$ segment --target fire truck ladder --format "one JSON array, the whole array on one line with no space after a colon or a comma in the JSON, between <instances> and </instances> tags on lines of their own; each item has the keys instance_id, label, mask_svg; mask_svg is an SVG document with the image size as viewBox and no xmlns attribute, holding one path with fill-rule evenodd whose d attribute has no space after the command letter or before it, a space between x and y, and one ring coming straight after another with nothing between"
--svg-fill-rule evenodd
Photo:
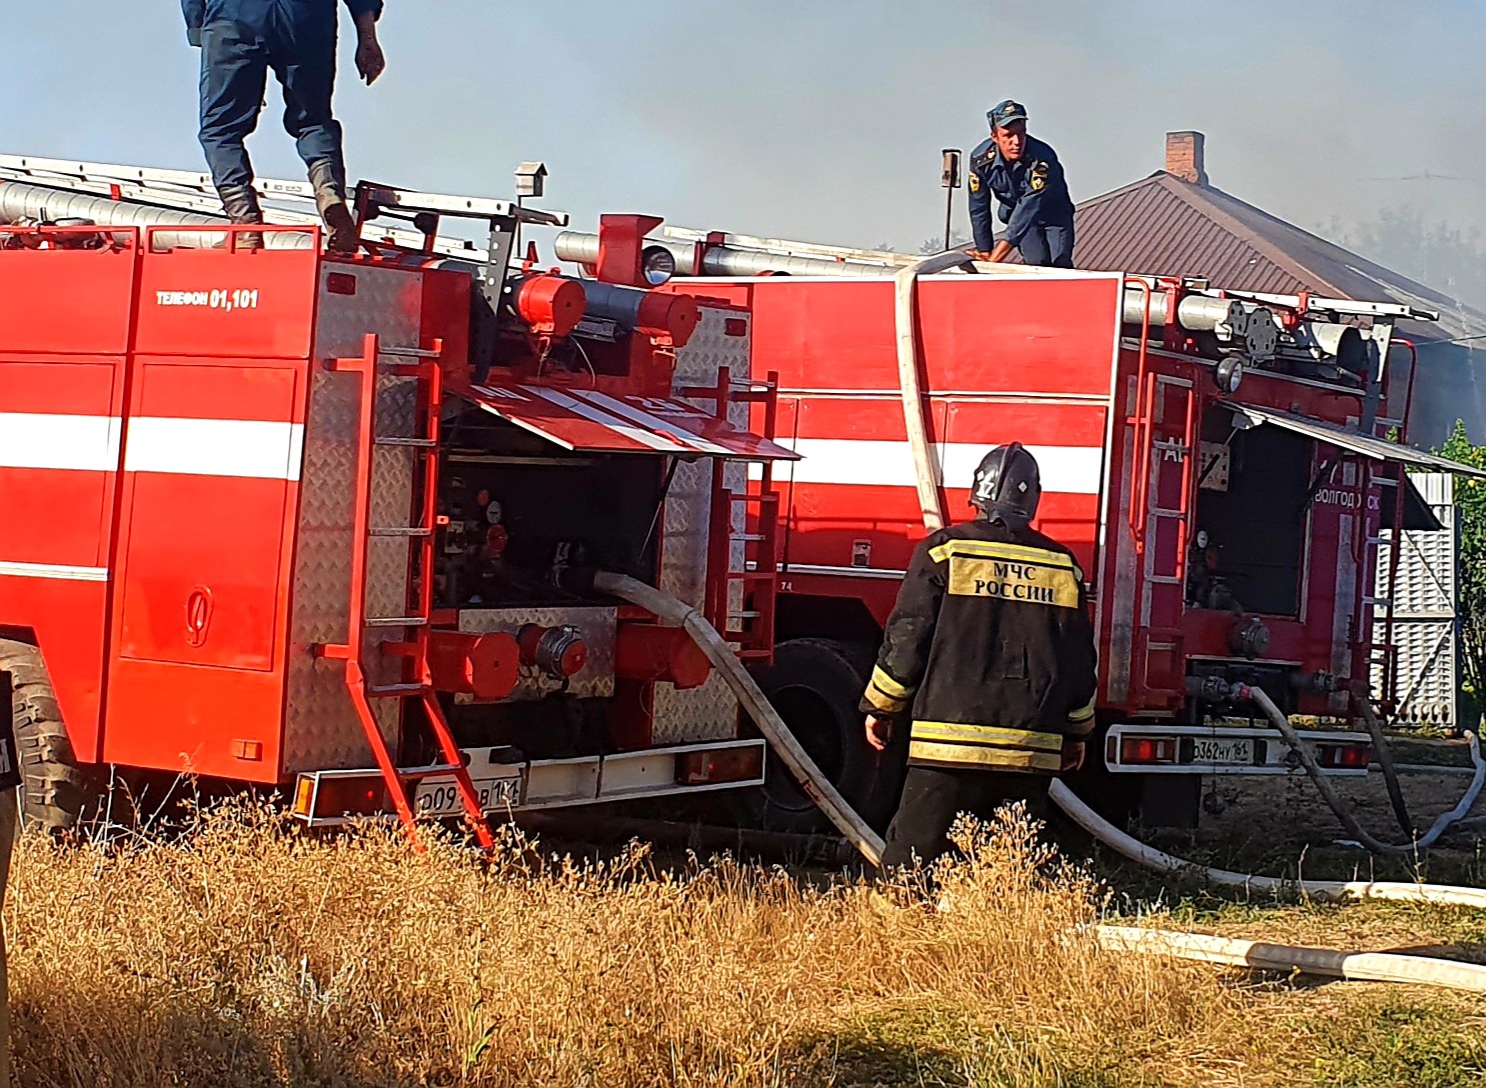
<instances>
[{"instance_id":1,"label":"fire truck ladder","mask_svg":"<svg viewBox=\"0 0 1486 1088\"><path fill-rule=\"evenodd\" d=\"M1141 675L1146 687L1168 687L1174 678L1152 676L1153 656L1175 661L1181 654L1188 539L1188 518L1194 490L1200 423L1197 413L1200 398L1190 381L1152 372L1144 376L1142 400L1130 422L1134 425L1136 458L1140 467L1136 479L1139 498L1132 506L1137 523L1135 546L1142 563L1139 646ZM1157 485L1167 471L1177 471L1177 483L1174 488ZM1166 586L1166 606L1158 610L1155 600L1157 586ZM1181 414L1179 419L1161 418L1174 407ZM1174 499L1175 506L1161 505Z\"/></svg>"},{"instance_id":2,"label":"fire truck ladder","mask_svg":"<svg viewBox=\"0 0 1486 1088\"><path fill-rule=\"evenodd\" d=\"M351 588L351 618L348 644L319 646L321 656L345 661L348 690L402 825L417 843L409 787L426 778L452 776L464 809L482 849L492 849L494 838L468 771L433 688L427 656L432 604L438 473L437 451L442 390L439 343L430 350L384 347L376 334L369 334L361 356L329 360L330 370L360 376L360 393ZM372 510L378 449L389 447L408 449L420 462L421 491L414 492L422 516L413 525L372 525ZM374 704L389 699L420 702L443 758L442 763L412 768L397 767ZM371 546L378 539L404 540L409 548L408 571L412 581L405 615L369 615L367 602ZM378 394L386 392L386 379L413 379L418 383L415 434L381 434L377 419ZM369 632L388 629L404 632L403 640L378 645L381 654L403 658L403 681L375 684L366 665Z\"/></svg>"},{"instance_id":3,"label":"fire truck ladder","mask_svg":"<svg viewBox=\"0 0 1486 1088\"><path fill-rule=\"evenodd\" d=\"M1358 565L1358 589L1361 608L1367 611L1371 638L1364 643L1366 678L1370 682L1375 668L1380 679L1376 704L1387 715L1397 714L1412 693L1412 689L1399 698L1400 647L1397 642L1395 621L1400 593L1399 570L1401 556L1406 545L1416 550L1418 546L1410 540L1403 529L1405 488L1409 486L1404 465L1395 465L1392 519L1393 529L1365 536L1360 549L1361 559ZM1370 474L1359 466L1357 476L1359 509L1365 509ZM1389 549L1386 579L1378 576L1379 560L1384 545ZM1374 575L1374 594L1369 596L1361 592L1368 574ZM1381 638L1379 631L1379 610L1383 611Z\"/></svg>"},{"instance_id":4,"label":"fire truck ladder","mask_svg":"<svg viewBox=\"0 0 1486 1088\"><path fill-rule=\"evenodd\" d=\"M222 207L209 174L161 168L0 154L0 181L60 191L55 204L48 193L40 201L51 215L95 217L102 226L117 223L109 208L109 202L149 206L167 214L159 221L171 225L211 225L224 219ZM507 219L544 226L566 226L567 213L522 207L519 202L480 197L416 192L362 184L355 195L358 211L365 214L371 201L390 213L386 218L408 221L414 229L379 222L363 226L363 241L372 246L382 243L477 263L488 261L491 252L472 241L423 229L428 220L418 219L410 208L433 213L436 228L438 215ZM312 186L303 181L258 178L253 185L263 203L264 221L271 225L319 225ZM61 193L71 193L75 199L63 200Z\"/></svg>"},{"instance_id":5,"label":"fire truck ladder","mask_svg":"<svg viewBox=\"0 0 1486 1088\"><path fill-rule=\"evenodd\" d=\"M708 619L726 638L739 644L739 657L747 661L772 659L779 575L777 534L779 498L772 485L772 462L763 461L758 478L749 481L747 489L739 493L726 487L725 462L719 459L713 466L711 521L709 531L710 569L725 572L708 584L704 612ZM730 367L720 367L716 386L682 388L682 397L714 402L716 416L726 422L731 404L761 404L763 411L761 437L773 441L776 432L778 372L769 372L764 381L732 382ZM739 531L735 519L741 507L744 527ZM733 554L741 544L741 557Z\"/></svg>"}]
</instances>

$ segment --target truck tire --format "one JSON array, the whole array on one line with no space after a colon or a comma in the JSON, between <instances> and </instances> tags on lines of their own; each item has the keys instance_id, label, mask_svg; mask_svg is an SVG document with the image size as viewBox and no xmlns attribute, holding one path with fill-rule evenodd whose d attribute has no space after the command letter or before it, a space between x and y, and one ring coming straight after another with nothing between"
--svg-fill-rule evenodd
<instances>
[{"instance_id":1,"label":"truck tire","mask_svg":"<svg viewBox=\"0 0 1486 1088\"><path fill-rule=\"evenodd\" d=\"M65 837L86 827L106 810L107 782L98 771L79 767L60 715L58 703L39 649L24 643L0 639L0 670L11 672L14 692L13 723L22 776L20 815L23 826L39 827L56 837Z\"/></svg>"},{"instance_id":2,"label":"truck tire","mask_svg":"<svg viewBox=\"0 0 1486 1088\"><path fill-rule=\"evenodd\" d=\"M843 797L868 823L881 830L894 812L902 777L901 758L894 745L885 753L878 753L867 744L858 704L875 662L872 648L864 644L803 637L778 644L773 664L759 672L757 682L787 726ZM749 817L767 830L803 832L829 830L829 823L800 788L790 771L770 752L765 783L748 798Z\"/></svg>"}]
</instances>

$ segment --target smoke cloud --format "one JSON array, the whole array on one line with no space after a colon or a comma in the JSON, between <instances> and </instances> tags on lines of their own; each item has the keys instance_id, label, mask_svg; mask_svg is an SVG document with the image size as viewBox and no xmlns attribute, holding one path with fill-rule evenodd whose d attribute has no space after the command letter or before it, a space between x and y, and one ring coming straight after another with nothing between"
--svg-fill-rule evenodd
<instances>
[{"instance_id":1,"label":"smoke cloud","mask_svg":"<svg viewBox=\"0 0 1486 1088\"><path fill-rule=\"evenodd\" d=\"M686 225L910 250L943 228L937 153L948 145L968 150L984 135L986 107L1007 95L1027 103L1033 131L1059 148L1078 200L1127 183L1160 168L1164 131L1192 127L1206 132L1212 183L1304 227L1370 220L1385 209L1413 205L1429 220L1486 230L1485 7L1471 0L1407 4L1377 0L1255 0L1238 6L1122 0L792 0L638 0L524 4L486 0L392 1L382 23L391 69L374 89L360 87L345 54L337 104L348 129L352 174L428 189L506 193L517 161L543 157L552 169L548 201L587 223L603 210L650 211ZM1 67L7 151L190 167L201 161L195 142L195 52L186 45L176 5L90 3L84 33L74 5L38 5L8 31L11 57L33 59ZM254 151L263 174L299 175L291 144L278 128L277 90L272 89Z\"/></svg>"}]
</instances>

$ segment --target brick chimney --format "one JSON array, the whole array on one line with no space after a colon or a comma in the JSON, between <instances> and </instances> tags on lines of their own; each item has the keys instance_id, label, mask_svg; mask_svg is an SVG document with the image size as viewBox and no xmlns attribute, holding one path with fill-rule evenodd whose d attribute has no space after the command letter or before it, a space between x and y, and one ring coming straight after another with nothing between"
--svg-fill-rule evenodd
<instances>
[{"instance_id":1,"label":"brick chimney","mask_svg":"<svg viewBox=\"0 0 1486 1088\"><path fill-rule=\"evenodd\" d=\"M1205 169L1204 134L1196 131L1171 131L1166 133L1165 171L1184 181L1201 186L1206 186L1209 180Z\"/></svg>"}]
</instances>

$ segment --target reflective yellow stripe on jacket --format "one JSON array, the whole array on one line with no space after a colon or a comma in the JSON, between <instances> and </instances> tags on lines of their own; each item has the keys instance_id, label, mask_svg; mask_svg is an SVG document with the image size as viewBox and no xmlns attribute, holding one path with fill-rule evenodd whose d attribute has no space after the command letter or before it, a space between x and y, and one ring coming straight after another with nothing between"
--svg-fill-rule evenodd
<instances>
[{"instance_id":1,"label":"reflective yellow stripe on jacket","mask_svg":"<svg viewBox=\"0 0 1486 1088\"><path fill-rule=\"evenodd\" d=\"M1085 736L1093 730L1095 723L1095 700L1091 699L1086 705L1070 713L1068 719L1073 733L1079 736Z\"/></svg>"},{"instance_id":2,"label":"reflective yellow stripe on jacket","mask_svg":"<svg viewBox=\"0 0 1486 1088\"><path fill-rule=\"evenodd\" d=\"M1079 608L1082 572L1070 556L1061 552L1010 543L954 539L931 549L930 556L936 562L949 562L948 592L953 595L983 597L1064 608Z\"/></svg>"},{"instance_id":3,"label":"reflective yellow stripe on jacket","mask_svg":"<svg viewBox=\"0 0 1486 1088\"><path fill-rule=\"evenodd\" d=\"M902 712L906 708L914 693L914 689L901 684L895 680L879 666L874 668L865 696L868 703L885 713L893 714Z\"/></svg>"},{"instance_id":4,"label":"reflective yellow stripe on jacket","mask_svg":"<svg viewBox=\"0 0 1486 1088\"><path fill-rule=\"evenodd\" d=\"M1045 771L1055 773L1060 769L1063 737L1053 733L957 723L914 721L911 726L909 756L911 762L958 766L976 766L992 768Z\"/></svg>"}]
</instances>

